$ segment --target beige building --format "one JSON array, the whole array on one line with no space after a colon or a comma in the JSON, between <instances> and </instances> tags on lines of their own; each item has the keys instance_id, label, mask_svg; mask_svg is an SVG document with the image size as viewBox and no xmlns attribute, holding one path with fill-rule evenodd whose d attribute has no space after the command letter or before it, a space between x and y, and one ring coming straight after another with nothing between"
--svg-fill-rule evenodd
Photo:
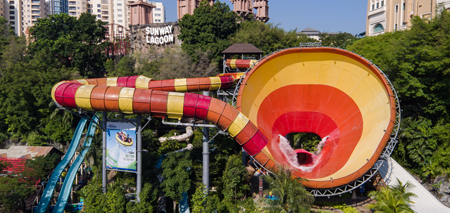
<instances>
[{"instance_id":1,"label":"beige building","mask_svg":"<svg viewBox=\"0 0 450 213\"><path fill-rule=\"evenodd\" d=\"M430 19L435 17L436 13L443 9L449 10L450 6L450 0L368 0L366 27L366 36L372 36L382 34L386 32L392 32L398 30L404 30L411 27L411 20L414 16L418 16L422 18L426 18Z\"/></svg>"},{"instance_id":2,"label":"beige building","mask_svg":"<svg viewBox=\"0 0 450 213\"><path fill-rule=\"evenodd\" d=\"M4 9L5 11L4 6L4 1L0 0L0 17L4 17Z\"/></svg>"},{"instance_id":3,"label":"beige building","mask_svg":"<svg viewBox=\"0 0 450 213\"><path fill-rule=\"evenodd\" d=\"M49 2L44 0L7 0L3 2L3 16L8 20L11 27L12 27L18 36L23 35L27 28L32 26L35 22L36 23L38 18L43 18L47 17L49 12L50 6Z\"/></svg>"},{"instance_id":4,"label":"beige building","mask_svg":"<svg viewBox=\"0 0 450 213\"><path fill-rule=\"evenodd\" d=\"M68 0L68 13L69 15L74 17L78 17L83 13L87 12L87 0Z\"/></svg>"},{"instance_id":5,"label":"beige building","mask_svg":"<svg viewBox=\"0 0 450 213\"><path fill-rule=\"evenodd\" d=\"M189 14L192 15L195 9L198 8L199 4L202 1L200 0L177 0L177 19L180 20L185 14ZM208 0L209 4L212 5L214 4L215 0Z\"/></svg>"}]
</instances>

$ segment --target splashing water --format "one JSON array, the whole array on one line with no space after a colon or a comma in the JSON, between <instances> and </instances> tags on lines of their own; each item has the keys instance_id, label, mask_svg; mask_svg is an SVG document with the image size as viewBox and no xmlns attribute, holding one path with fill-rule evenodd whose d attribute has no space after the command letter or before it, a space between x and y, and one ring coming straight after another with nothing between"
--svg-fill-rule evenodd
<instances>
[{"instance_id":1,"label":"splashing water","mask_svg":"<svg viewBox=\"0 0 450 213\"><path fill-rule=\"evenodd\" d=\"M320 161L321 156L320 155L321 150L325 144L329 137L329 136L324 137L321 141L317 146L317 150L319 150L314 154L319 157L317 158L313 158L313 162L312 165L305 166L301 165L298 161L297 152L291 147L289 142L286 138L281 135L279 135L279 147L281 151L287 159L291 166L292 166L302 171L309 172L317 166Z\"/></svg>"}]
</instances>

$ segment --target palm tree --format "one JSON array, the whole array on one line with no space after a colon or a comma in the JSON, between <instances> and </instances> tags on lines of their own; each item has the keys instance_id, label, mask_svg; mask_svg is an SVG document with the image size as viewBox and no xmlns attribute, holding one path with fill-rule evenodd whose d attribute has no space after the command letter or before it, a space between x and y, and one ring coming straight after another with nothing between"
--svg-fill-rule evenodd
<instances>
[{"instance_id":1,"label":"palm tree","mask_svg":"<svg viewBox=\"0 0 450 213\"><path fill-rule=\"evenodd\" d=\"M414 186L408 182L404 184L398 179L397 185L384 187L379 191L373 191L369 193L369 196L375 199L377 203L369 205L370 209L375 209L377 213L413 213L414 211L410 208L410 204L415 203L411 201L411 198L417 196L408 190L414 187Z\"/></svg>"},{"instance_id":2,"label":"palm tree","mask_svg":"<svg viewBox=\"0 0 450 213\"><path fill-rule=\"evenodd\" d=\"M304 187L300 182L305 180L301 178L292 178L292 172L287 168L280 166L278 166L279 173L275 176L269 175L265 176L265 180L270 184L270 189L273 195L277 196L277 200L262 199L270 205L266 209L270 212L309 212L312 204L314 202L314 198Z\"/></svg>"}]
</instances>

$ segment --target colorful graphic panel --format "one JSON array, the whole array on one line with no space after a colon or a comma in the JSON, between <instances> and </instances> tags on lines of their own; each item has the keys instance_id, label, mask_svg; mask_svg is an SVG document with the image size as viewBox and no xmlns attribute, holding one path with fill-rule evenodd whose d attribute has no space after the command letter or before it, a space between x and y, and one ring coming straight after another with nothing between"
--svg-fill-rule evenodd
<instances>
[{"instance_id":1,"label":"colorful graphic panel","mask_svg":"<svg viewBox=\"0 0 450 213\"><path fill-rule=\"evenodd\" d=\"M107 151L106 164L107 169L116 169L123 170L136 171L136 127L130 123L112 122L107 122L107 138L106 147Z\"/></svg>"}]
</instances>

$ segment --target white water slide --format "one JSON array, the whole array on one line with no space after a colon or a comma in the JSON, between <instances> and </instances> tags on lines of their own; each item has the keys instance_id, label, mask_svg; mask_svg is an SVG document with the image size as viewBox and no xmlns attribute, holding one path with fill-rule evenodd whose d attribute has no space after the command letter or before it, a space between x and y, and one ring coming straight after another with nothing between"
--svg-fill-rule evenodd
<instances>
[{"instance_id":1,"label":"white water slide","mask_svg":"<svg viewBox=\"0 0 450 213\"><path fill-rule=\"evenodd\" d=\"M391 186L397 183L397 177L402 183L406 183L408 181L415 186L411 191L418 196L412 199L414 203L411 207L415 212L420 213L449 213L450 209L444 205L439 201L410 174L393 159L389 157L389 160L384 163L379 170L380 173L387 185Z\"/></svg>"}]
</instances>

